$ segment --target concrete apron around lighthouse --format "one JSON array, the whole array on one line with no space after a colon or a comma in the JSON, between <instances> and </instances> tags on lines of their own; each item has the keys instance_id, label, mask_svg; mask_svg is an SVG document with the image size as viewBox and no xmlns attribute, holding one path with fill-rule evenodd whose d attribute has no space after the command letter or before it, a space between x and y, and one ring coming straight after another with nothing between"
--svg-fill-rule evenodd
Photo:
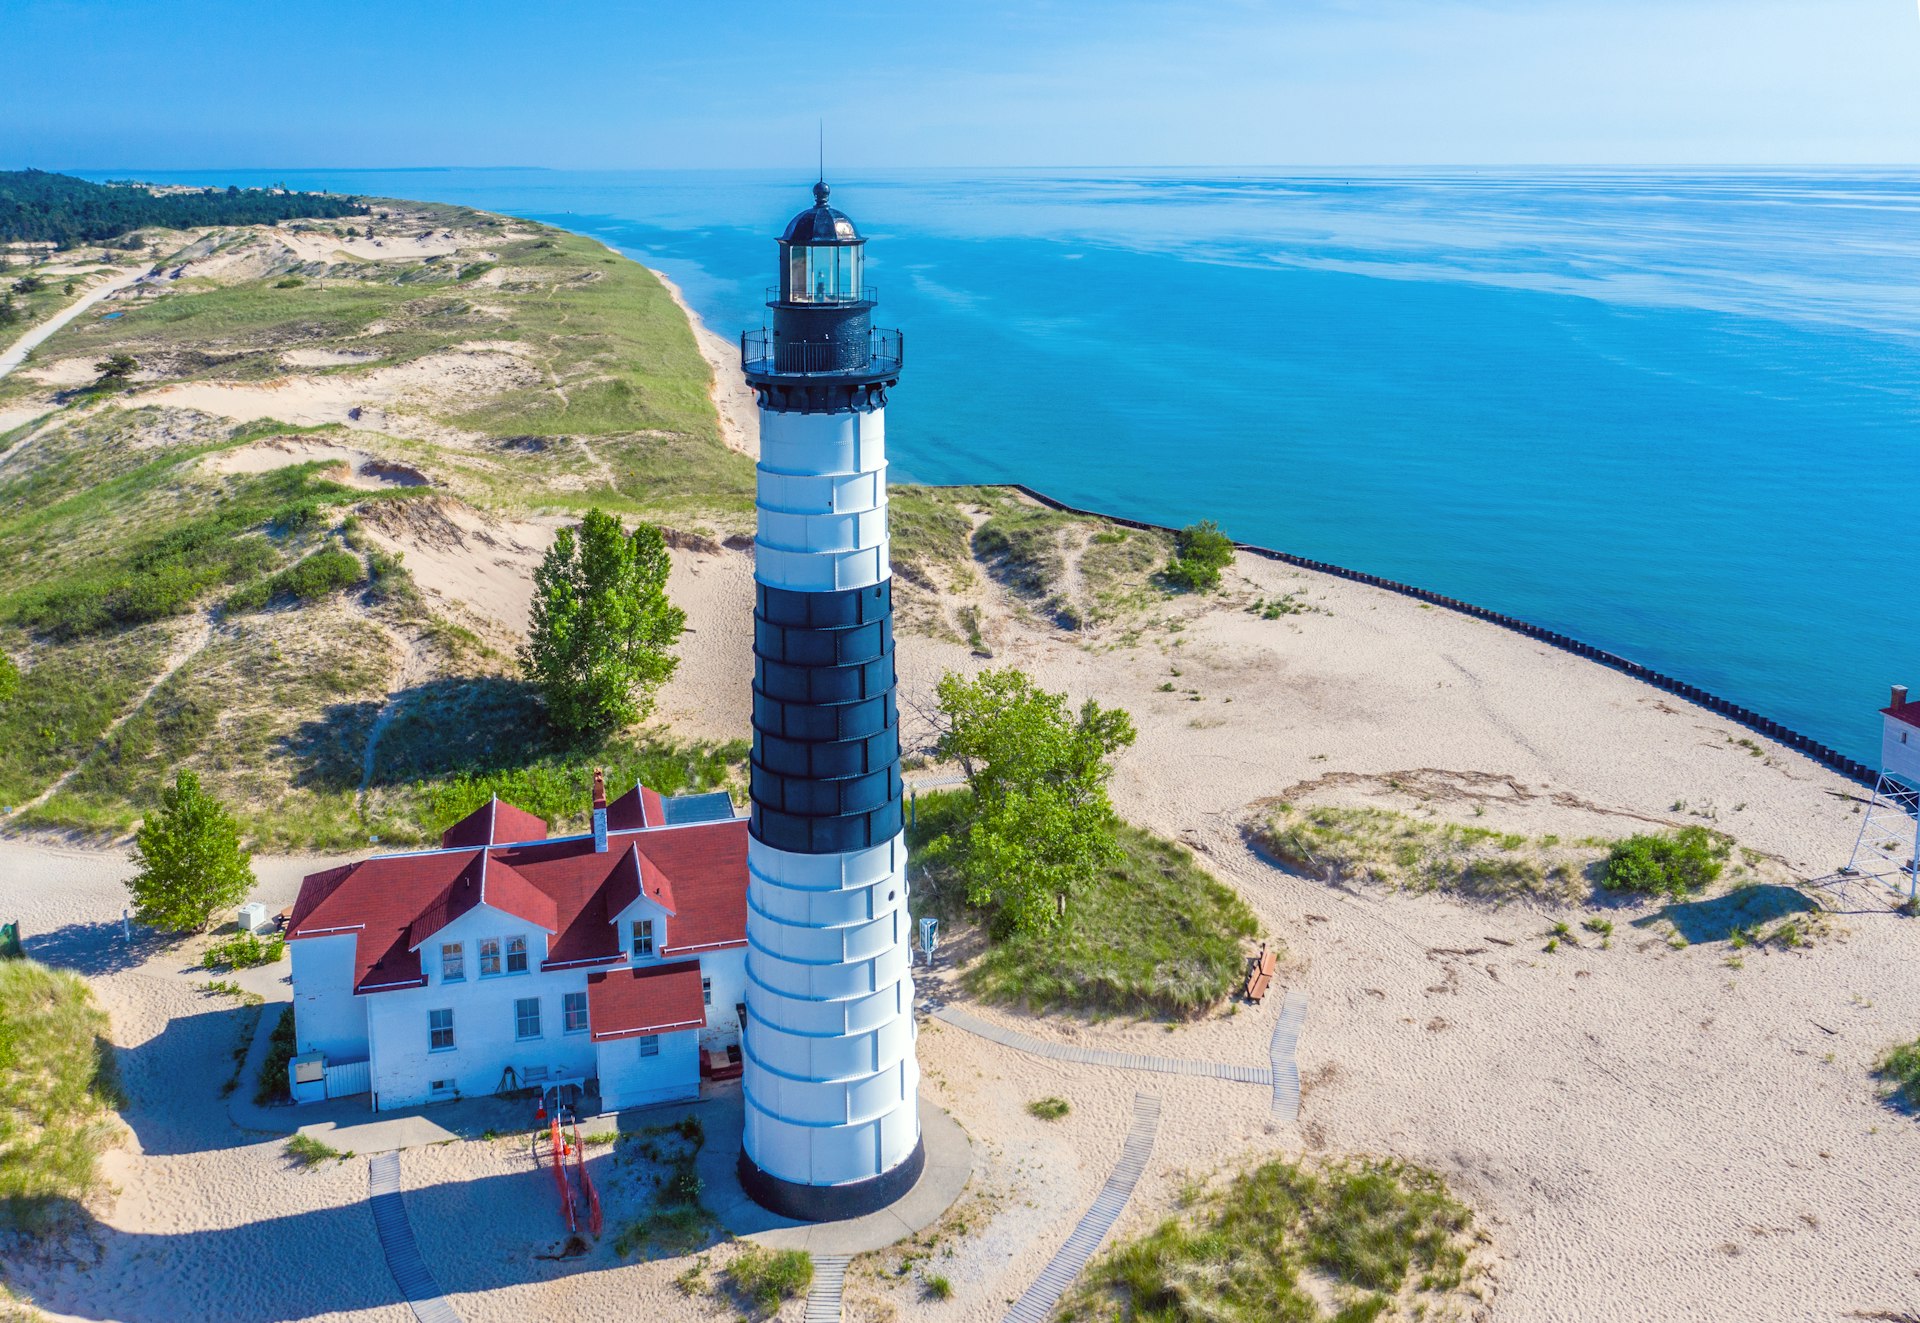
<instances>
[{"instance_id":1,"label":"concrete apron around lighthouse","mask_svg":"<svg viewBox=\"0 0 1920 1323\"><path fill-rule=\"evenodd\" d=\"M742 336L743 369L758 398L762 422L757 492L755 648L741 1183L760 1204L785 1217L825 1222L869 1215L910 1191L926 1165L918 1098L887 522L884 408L901 366L900 336L871 328L872 292L863 282L863 244L851 221L829 206L824 182L781 238L777 287L769 291L770 327Z\"/></svg>"}]
</instances>

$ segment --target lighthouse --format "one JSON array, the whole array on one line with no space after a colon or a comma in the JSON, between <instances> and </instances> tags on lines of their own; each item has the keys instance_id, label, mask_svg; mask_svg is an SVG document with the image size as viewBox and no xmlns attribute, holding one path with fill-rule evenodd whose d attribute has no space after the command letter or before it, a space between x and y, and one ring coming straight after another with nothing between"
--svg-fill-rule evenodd
<instances>
[{"instance_id":1,"label":"lighthouse","mask_svg":"<svg viewBox=\"0 0 1920 1323\"><path fill-rule=\"evenodd\" d=\"M824 179L778 240L778 282L767 290L768 326L741 335L742 368L758 399L761 443L757 475L756 583L741 1177L748 1194L776 1213L811 1221L858 1216L889 1204L914 1185L924 1163L919 1120L888 535L884 411L904 361L901 334L872 326L877 291L864 280L864 241L849 218L829 205Z\"/></svg>"}]
</instances>

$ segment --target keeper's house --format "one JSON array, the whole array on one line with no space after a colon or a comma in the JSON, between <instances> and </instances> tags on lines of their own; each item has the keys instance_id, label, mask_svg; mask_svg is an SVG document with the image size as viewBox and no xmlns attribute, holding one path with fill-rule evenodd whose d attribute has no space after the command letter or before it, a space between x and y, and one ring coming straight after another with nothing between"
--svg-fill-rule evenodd
<instances>
[{"instance_id":1,"label":"keeper's house","mask_svg":"<svg viewBox=\"0 0 1920 1323\"><path fill-rule=\"evenodd\" d=\"M608 1110L698 1095L702 1074L737 1075L745 998L747 827L724 793L667 799L640 785L609 805L597 775L592 834L549 839L546 822L497 799L444 832L441 849L380 856L306 877L289 920L297 1047L293 1088L298 1099L370 1091L375 1110L566 1082L598 1087L600 1107Z\"/></svg>"}]
</instances>

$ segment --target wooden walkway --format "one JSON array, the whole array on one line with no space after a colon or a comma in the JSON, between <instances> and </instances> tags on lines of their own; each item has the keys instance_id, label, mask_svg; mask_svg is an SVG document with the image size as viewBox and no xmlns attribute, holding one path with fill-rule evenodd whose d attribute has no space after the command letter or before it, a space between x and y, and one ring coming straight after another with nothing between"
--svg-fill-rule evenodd
<instances>
[{"instance_id":1,"label":"wooden walkway","mask_svg":"<svg viewBox=\"0 0 1920 1323\"><path fill-rule=\"evenodd\" d=\"M1116 1052L1052 1042L994 1024L957 1007L944 1006L932 1011L934 1017L948 1024L1022 1052L1059 1061L1169 1074L1215 1078L1267 1086L1275 1082L1272 1069L1261 1067ZM1296 994L1289 994L1288 1005Z\"/></svg>"},{"instance_id":2,"label":"wooden walkway","mask_svg":"<svg viewBox=\"0 0 1920 1323\"><path fill-rule=\"evenodd\" d=\"M461 1323L423 1259L410 1226L401 1192L399 1155L389 1152L370 1159L370 1203L376 1226L394 1281L420 1323Z\"/></svg>"},{"instance_id":3,"label":"wooden walkway","mask_svg":"<svg viewBox=\"0 0 1920 1323\"><path fill-rule=\"evenodd\" d=\"M1062 1296L1077 1278L1124 1209L1152 1151L1160 1115L1160 1101L1155 1095L1135 1094L1133 1122L1119 1160L1095 1200L1066 1241L1035 1280L1004 1316L1003 1323L1047 1323Z\"/></svg>"},{"instance_id":4,"label":"wooden walkway","mask_svg":"<svg viewBox=\"0 0 1920 1323\"><path fill-rule=\"evenodd\" d=\"M1271 1122L1297 1123L1300 1101L1300 1084L1295 1052L1309 1001L1303 992L1293 989L1287 993L1280 1010L1270 1045L1273 1097L1270 1114Z\"/></svg>"},{"instance_id":5,"label":"wooden walkway","mask_svg":"<svg viewBox=\"0 0 1920 1323\"><path fill-rule=\"evenodd\" d=\"M831 1256L813 1255L813 1281L805 1301L803 1323L842 1323L844 1279L850 1260L849 1256Z\"/></svg>"}]
</instances>

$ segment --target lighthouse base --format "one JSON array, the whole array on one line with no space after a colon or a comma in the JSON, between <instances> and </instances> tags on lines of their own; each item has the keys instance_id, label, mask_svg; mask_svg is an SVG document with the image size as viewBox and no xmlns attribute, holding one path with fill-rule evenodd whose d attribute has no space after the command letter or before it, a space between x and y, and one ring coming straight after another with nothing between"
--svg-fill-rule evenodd
<instances>
[{"instance_id":1,"label":"lighthouse base","mask_svg":"<svg viewBox=\"0 0 1920 1323\"><path fill-rule=\"evenodd\" d=\"M876 1177L847 1184L819 1186L791 1182L764 1172L742 1149L738 1161L738 1177L745 1192L762 1207L781 1216L807 1222L841 1221L870 1214L897 1201L915 1186L927 1163L924 1136L909 1156L896 1167Z\"/></svg>"}]
</instances>

